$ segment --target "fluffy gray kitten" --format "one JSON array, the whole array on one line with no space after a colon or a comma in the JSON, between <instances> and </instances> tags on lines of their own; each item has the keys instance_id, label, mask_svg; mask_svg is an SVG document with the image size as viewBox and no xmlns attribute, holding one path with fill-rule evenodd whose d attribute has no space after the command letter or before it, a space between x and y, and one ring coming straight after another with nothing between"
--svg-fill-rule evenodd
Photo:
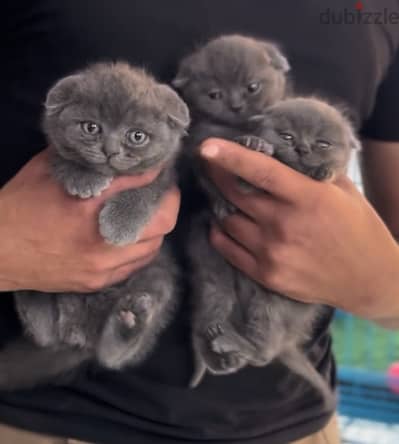
<instances>
[{"instance_id":1,"label":"fluffy gray kitten","mask_svg":"<svg viewBox=\"0 0 399 444\"><path fill-rule=\"evenodd\" d=\"M113 178L120 175L136 175L155 167L164 166L156 181L146 186L121 192L106 202L99 215L99 230L106 241L117 246L136 241L144 226L156 209L162 196L174 181L174 162L181 145L181 140L189 124L189 114L187 106L170 87L158 83L147 73L123 63L92 65L85 70L60 80L48 93L45 105L44 129L52 150L52 167L55 178L62 183L68 193L83 199L98 195L109 186ZM93 360L108 368L117 369L141 362L153 346L158 335L171 318L177 301L176 279L177 269L168 247L164 246L158 257L147 267L135 273L122 283L89 295L69 293L52 294L30 291L17 292L15 296L16 306L28 340L8 345L0 356L0 388L11 389L32 386L73 368L87 360Z\"/></svg>"},{"instance_id":2,"label":"fluffy gray kitten","mask_svg":"<svg viewBox=\"0 0 399 444\"><path fill-rule=\"evenodd\" d=\"M212 40L183 59L179 66L177 75L172 83L179 91L189 106L193 119L188 138L185 143L181 159L180 171L184 181L184 177L193 175L191 170L201 168L193 159L196 148L208 137L218 137L232 140L239 135L250 133L256 126L256 120L261 119L266 108L286 96L289 87L287 78L290 66L285 56L274 43L240 35L223 35ZM215 206L219 202L217 189L213 187L207 191L215 193ZM202 174L193 173L201 178ZM201 186L206 187L205 181Z\"/></svg>"},{"instance_id":3,"label":"fluffy gray kitten","mask_svg":"<svg viewBox=\"0 0 399 444\"><path fill-rule=\"evenodd\" d=\"M277 359L308 381L319 390L326 402L331 398L331 393L324 380L311 364L304 350L307 341L311 338L314 325L326 310L323 305L301 303L262 287L229 264L223 257L212 248L208 241L209 225L212 215L210 210L206 210L194 220L189 246L193 268L194 314L193 343L196 362L196 370L191 386L197 386L206 371L215 374L226 374L235 372L246 365L263 366ZM330 181L337 175L344 174L352 149L361 148L351 125L341 112L323 101L313 98L292 98L283 100L268 108L254 135L240 137L236 140L247 147L273 156L294 169L317 180ZM232 212L232 205L222 199L217 203L216 208L226 208L216 216ZM210 202L215 209L215 193L209 193ZM207 190L214 187L204 174L203 181L208 181ZM254 189L241 183L247 193Z\"/></svg>"}]
</instances>

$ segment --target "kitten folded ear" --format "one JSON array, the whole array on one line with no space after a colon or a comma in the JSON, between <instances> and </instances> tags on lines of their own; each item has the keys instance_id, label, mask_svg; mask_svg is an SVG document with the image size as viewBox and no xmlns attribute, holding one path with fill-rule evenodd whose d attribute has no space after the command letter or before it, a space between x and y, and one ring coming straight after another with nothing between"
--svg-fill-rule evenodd
<instances>
[{"instance_id":1,"label":"kitten folded ear","mask_svg":"<svg viewBox=\"0 0 399 444\"><path fill-rule=\"evenodd\" d=\"M175 91L167 85L162 84L158 86L158 90L164 101L164 110L168 118L169 123L174 126L180 129L184 132L188 127L190 123L190 116L188 107L185 103Z\"/></svg>"},{"instance_id":2,"label":"kitten folded ear","mask_svg":"<svg viewBox=\"0 0 399 444\"><path fill-rule=\"evenodd\" d=\"M175 79L172 80L172 84L177 90L181 89L185 87L189 81L189 77L188 76L184 76L182 73L178 73Z\"/></svg>"},{"instance_id":3,"label":"kitten folded ear","mask_svg":"<svg viewBox=\"0 0 399 444\"><path fill-rule=\"evenodd\" d=\"M361 151L362 149L362 145L360 139L356 136L354 132L351 127L349 134L349 146L356 151Z\"/></svg>"},{"instance_id":4,"label":"kitten folded ear","mask_svg":"<svg viewBox=\"0 0 399 444\"><path fill-rule=\"evenodd\" d=\"M63 78L56 83L49 91L46 98L45 104L46 114L51 115L56 113L60 111L70 102L74 92L79 84L81 80L81 75L73 75Z\"/></svg>"},{"instance_id":5,"label":"kitten folded ear","mask_svg":"<svg viewBox=\"0 0 399 444\"><path fill-rule=\"evenodd\" d=\"M271 65L278 70L280 70L284 73L288 72L291 68L289 63L287 59L282 53L277 46L271 43L265 42L263 42L263 46L270 60Z\"/></svg>"},{"instance_id":6,"label":"kitten folded ear","mask_svg":"<svg viewBox=\"0 0 399 444\"><path fill-rule=\"evenodd\" d=\"M180 63L176 77L171 82L174 88L178 90L185 88L188 83L189 83L191 75L191 70L190 66L191 66L193 60L193 56L188 56Z\"/></svg>"}]
</instances>

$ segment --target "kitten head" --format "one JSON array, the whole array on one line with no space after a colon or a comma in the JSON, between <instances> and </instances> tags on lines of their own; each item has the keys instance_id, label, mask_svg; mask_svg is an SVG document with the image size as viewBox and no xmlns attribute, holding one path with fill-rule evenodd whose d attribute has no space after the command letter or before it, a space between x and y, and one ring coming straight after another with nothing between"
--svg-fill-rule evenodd
<instances>
[{"instance_id":1,"label":"kitten head","mask_svg":"<svg viewBox=\"0 0 399 444\"><path fill-rule=\"evenodd\" d=\"M349 160L351 149L360 149L360 144L348 119L336 108L321 100L314 98L304 98L298 97L283 100L270 107L266 112L258 134L274 147L274 157L302 173L312 175L318 168L323 167L327 168L331 174L343 172Z\"/></svg>"},{"instance_id":2,"label":"kitten head","mask_svg":"<svg viewBox=\"0 0 399 444\"><path fill-rule=\"evenodd\" d=\"M290 68L287 60L274 44L238 35L230 35L216 38L183 60L180 65L178 72L173 84L182 94L190 108L215 120L226 124L235 125L246 124L251 117L263 113L265 108L279 100L284 96L286 87L286 74Z\"/></svg>"},{"instance_id":3,"label":"kitten head","mask_svg":"<svg viewBox=\"0 0 399 444\"><path fill-rule=\"evenodd\" d=\"M106 175L129 174L140 173L154 166L159 165L173 158L180 148L180 142L189 124L189 113L186 105L170 87L158 83L144 71L122 63L113 64L96 64L74 75L61 79L48 93L45 105L44 128L51 146L64 158L75 161Z\"/></svg>"}]
</instances>

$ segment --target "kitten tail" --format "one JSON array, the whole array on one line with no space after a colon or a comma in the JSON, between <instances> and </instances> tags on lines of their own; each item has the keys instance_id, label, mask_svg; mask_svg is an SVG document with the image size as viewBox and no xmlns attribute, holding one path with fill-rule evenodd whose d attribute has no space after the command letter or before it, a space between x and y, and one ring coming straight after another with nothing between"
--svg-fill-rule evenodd
<instances>
[{"instance_id":1,"label":"kitten tail","mask_svg":"<svg viewBox=\"0 0 399 444\"><path fill-rule=\"evenodd\" d=\"M7 391L31 388L42 383L46 383L50 380L75 368L88 359L88 353L78 349L72 349L56 350L49 348L38 347L27 340L21 339L7 345L4 349L0 351L0 390L7 390Z\"/></svg>"}]
</instances>

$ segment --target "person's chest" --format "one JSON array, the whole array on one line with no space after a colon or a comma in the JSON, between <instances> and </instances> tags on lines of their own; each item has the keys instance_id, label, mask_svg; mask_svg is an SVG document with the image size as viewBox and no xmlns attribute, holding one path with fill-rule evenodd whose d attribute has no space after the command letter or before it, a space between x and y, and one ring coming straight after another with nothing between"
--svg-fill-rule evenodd
<instances>
[{"instance_id":1,"label":"person's chest","mask_svg":"<svg viewBox=\"0 0 399 444\"><path fill-rule=\"evenodd\" d=\"M364 120L371 111L377 88L389 63L392 50L386 28L382 26L327 25L322 23L321 15L327 8L316 0L297 2L285 0L271 4L262 0L233 0L203 1L169 0L163 3L156 0L116 0L112 2L90 0L83 2L75 0L55 2L47 0L17 2L8 8L8 15L4 30L3 59L5 63L0 84L2 90L3 142L13 149L3 156L3 165L0 169L0 178L3 182L35 153L44 147L45 141L40 130L41 107L47 90L57 79L96 61L113 60L125 60L136 65L144 66L163 81L171 81L179 59L197 45L214 36L229 33L241 33L279 42L292 64L292 76L298 92L314 93L346 103ZM348 3L343 0L338 0L333 8L339 11Z\"/></svg>"}]
</instances>

